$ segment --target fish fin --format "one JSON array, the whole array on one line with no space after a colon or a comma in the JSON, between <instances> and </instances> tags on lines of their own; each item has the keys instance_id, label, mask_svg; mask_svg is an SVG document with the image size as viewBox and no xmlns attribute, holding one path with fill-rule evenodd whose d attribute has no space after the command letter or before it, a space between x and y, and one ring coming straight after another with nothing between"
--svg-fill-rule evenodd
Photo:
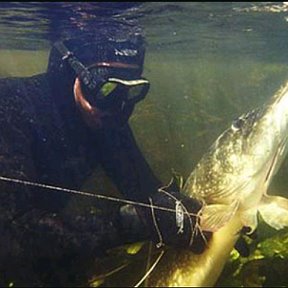
<instances>
[{"instance_id":1,"label":"fish fin","mask_svg":"<svg viewBox=\"0 0 288 288\"><path fill-rule=\"evenodd\" d=\"M237 210L239 203L238 199L231 203L233 204L227 205L229 204L217 204L205 205L202 209L200 219L200 225L202 230L214 232L216 231L225 225L234 215Z\"/></svg>"},{"instance_id":2,"label":"fish fin","mask_svg":"<svg viewBox=\"0 0 288 288\"><path fill-rule=\"evenodd\" d=\"M264 195L260 203L260 205L258 209L264 221L272 227L278 230L288 226L288 199L285 198L280 196L272 196Z\"/></svg>"}]
</instances>

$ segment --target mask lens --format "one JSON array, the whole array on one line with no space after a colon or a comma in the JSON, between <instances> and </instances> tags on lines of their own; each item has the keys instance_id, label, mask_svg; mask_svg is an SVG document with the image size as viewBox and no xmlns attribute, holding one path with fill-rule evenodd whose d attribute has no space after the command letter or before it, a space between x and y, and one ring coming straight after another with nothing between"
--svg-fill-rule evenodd
<instances>
[{"instance_id":1,"label":"mask lens","mask_svg":"<svg viewBox=\"0 0 288 288\"><path fill-rule=\"evenodd\" d=\"M148 92L150 86L149 81L143 78L135 80L127 80L115 78L108 78L105 82L104 81L93 91L88 91L85 94L88 100L91 104L99 107L103 109L109 108L114 103L120 102L116 100L119 98L122 101L126 101L132 103L136 103L144 98Z\"/></svg>"},{"instance_id":2,"label":"mask lens","mask_svg":"<svg viewBox=\"0 0 288 288\"><path fill-rule=\"evenodd\" d=\"M145 91L145 89L146 85L142 84L140 84L138 85L129 87L128 93L127 95L127 99L130 100L136 99L142 96L144 91Z\"/></svg>"},{"instance_id":3,"label":"mask lens","mask_svg":"<svg viewBox=\"0 0 288 288\"><path fill-rule=\"evenodd\" d=\"M143 78L142 79L132 80L126 80L114 78L109 78L108 81L110 81L116 84L116 83L125 88L127 92L127 101L132 101L136 102L139 101L145 97L148 92L149 88L149 81Z\"/></svg>"},{"instance_id":4,"label":"mask lens","mask_svg":"<svg viewBox=\"0 0 288 288\"><path fill-rule=\"evenodd\" d=\"M117 83L113 82L107 82L103 84L100 90L101 91L101 95L105 97L112 93L118 85Z\"/></svg>"}]
</instances>

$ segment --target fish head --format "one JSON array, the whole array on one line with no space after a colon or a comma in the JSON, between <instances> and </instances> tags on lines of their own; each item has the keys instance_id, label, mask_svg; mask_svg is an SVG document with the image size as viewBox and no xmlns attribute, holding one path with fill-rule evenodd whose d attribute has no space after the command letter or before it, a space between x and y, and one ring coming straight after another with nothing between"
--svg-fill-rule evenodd
<instances>
[{"instance_id":1,"label":"fish head","mask_svg":"<svg viewBox=\"0 0 288 288\"><path fill-rule=\"evenodd\" d=\"M184 193L201 200L206 204L231 204L238 200L240 209L249 209L254 206L256 207L262 196L267 190L273 176L276 172L285 156L288 131L288 83L286 86L278 91L266 105L242 115L233 121L229 128L221 134L208 151L202 158L188 178L184 186Z\"/></svg>"}]
</instances>

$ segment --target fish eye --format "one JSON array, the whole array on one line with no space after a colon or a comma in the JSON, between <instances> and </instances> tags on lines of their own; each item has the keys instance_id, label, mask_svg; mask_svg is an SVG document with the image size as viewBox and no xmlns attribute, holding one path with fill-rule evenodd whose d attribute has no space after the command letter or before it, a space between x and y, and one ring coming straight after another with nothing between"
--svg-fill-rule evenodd
<instances>
[{"instance_id":1,"label":"fish eye","mask_svg":"<svg viewBox=\"0 0 288 288\"><path fill-rule=\"evenodd\" d=\"M235 119L232 123L232 129L237 130L241 129L241 127L242 127L244 123L244 119L240 117L240 118Z\"/></svg>"}]
</instances>

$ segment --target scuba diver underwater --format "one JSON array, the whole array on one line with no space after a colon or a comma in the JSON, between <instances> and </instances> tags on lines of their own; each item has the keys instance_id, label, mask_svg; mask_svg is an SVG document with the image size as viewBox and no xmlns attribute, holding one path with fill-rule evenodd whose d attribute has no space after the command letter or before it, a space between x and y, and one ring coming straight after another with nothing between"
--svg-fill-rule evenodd
<instances>
[{"instance_id":1,"label":"scuba diver underwater","mask_svg":"<svg viewBox=\"0 0 288 288\"><path fill-rule=\"evenodd\" d=\"M140 241L153 241L157 247L168 245L187 248L196 253L201 253L212 234L208 232L197 233L197 213L202 206L199 202L181 194L175 185L163 193L158 190L164 185L154 174L138 147L128 122L136 104L145 98L150 86L149 81L142 77L145 51L145 43L143 35L129 26L127 29L114 25L75 38L63 39L54 43L50 53L48 67L45 73L29 77L9 77L0 79L1 96L0 113L1 134L0 139L0 210L0 224L1 228L0 245L0 284L4 286L12 282L16 285L44 286L49 285L84 285L89 277L89 270L96 256L104 256L107 249ZM106 205L110 198L99 195L89 198L89 207L83 212L67 210L67 204L99 165L124 198L113 202L114 206ZM179 212L175 218L176 205Z\"/></svg>"}]
</instances>

